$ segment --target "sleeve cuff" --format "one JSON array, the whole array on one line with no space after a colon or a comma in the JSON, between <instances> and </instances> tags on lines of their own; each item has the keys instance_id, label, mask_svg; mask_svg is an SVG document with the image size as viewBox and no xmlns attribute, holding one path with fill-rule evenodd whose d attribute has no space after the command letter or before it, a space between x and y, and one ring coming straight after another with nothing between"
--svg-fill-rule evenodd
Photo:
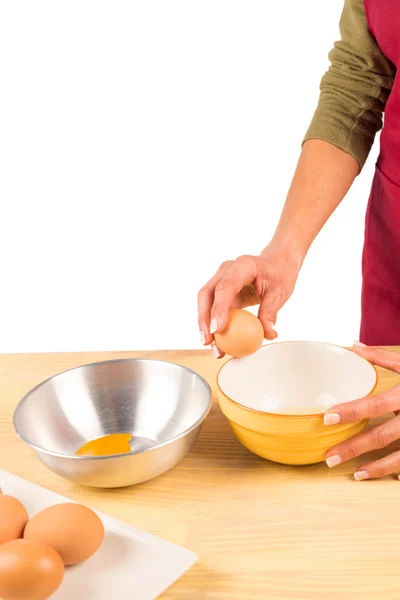
<instances>
[{"instance_id":1,"label":"sleeve cuff","mask_svg":"<svg viewBox=\"0 0 400 600\"><path fill-rule=\"evenodd\" d=\"M380 128L375 125L371 128L371 115L370 111L366 109L361 111L359 115L355 116L345 111L338 111L337 106L330 110L326 104L324 107L320 106L317 110L302 143L312 139L318 139L328 142L350 155L358 162L361 172L367 159L373 144L376 130Z\"/></svg>"}]
</instances>

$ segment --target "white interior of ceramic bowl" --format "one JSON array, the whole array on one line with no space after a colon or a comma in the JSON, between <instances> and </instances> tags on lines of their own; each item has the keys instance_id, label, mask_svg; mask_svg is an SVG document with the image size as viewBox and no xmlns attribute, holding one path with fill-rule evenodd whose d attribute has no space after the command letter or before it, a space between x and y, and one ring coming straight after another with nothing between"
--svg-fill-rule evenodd
<instances>
[{"instance_id":1,"label":"white interior of ceramic bowl","mask_svg":"<svg viewBox=\"0 0 400 600\"><path fill-rule=\"evenodd\" d=\"M253 355L243 358L230 360L222 368L218 377L218 383L223 393L235 402L252 409L275 414L296 414L301 415L321 413L335 405L368 395L375 387L377 376L375 368L368 362L349 350L333 345L315 342L299 342L274 343L264 346Z\"/></svg>"}]
</instances>

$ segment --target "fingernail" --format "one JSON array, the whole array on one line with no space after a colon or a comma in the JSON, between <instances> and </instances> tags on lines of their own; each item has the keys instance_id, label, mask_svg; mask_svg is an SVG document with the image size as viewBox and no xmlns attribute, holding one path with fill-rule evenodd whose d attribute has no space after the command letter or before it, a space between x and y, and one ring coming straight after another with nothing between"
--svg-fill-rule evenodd
<instances>
[{"instance_id":1,"label":"fingernail","mask_svg":"<svg viewBox=\"0 0 400 600\"><path fill-rule=\"evenodd\" d=\"M367 345L359 341L354 341L353 344L353 346L358 347L367 347Z\"/></svg>"},{"instance_id":2,"label":"fingernail","mask_svg":"<svg viewBox=\"0 0 400 600\"><path fill-rule=\"evenodd\" d=\"M333 456L326 458L326 463L329 468L332 468L338 465L342 462L341 457L338 455L333 455Z\"/></svg>"},{"instance_id":3,"label":"fingernail","mask_svg":"<svg viewBox=\"0 0 400 600\"><path fill-rule=\"evenodd\" d=\"M216 345L217 344L212 344L212 352L215 359L218 359L221 355L221 353L219 349Z\"/></svg>"},{"instance_id":4,"label":"fingernail","mask_svg":"<svg viewBox=\"0 0 400 600\"><path fill-rule=\"evenodd\" d=\"M200 336L201 344L204 345L206 344L206 335L204 331L200 331Z\"/></svg>"},{"instance_id":5,"label":"fingernail","mask_svg":"<svg viewBox=\"0 0 400 600\"><path fill-rule=\"evenodd\" d=\"M210 327L210 334L214 334L217 331L218 327L218 322L216 318L214 318L211 320Z\"/></svg>"},{"instance_id":6,"label":"fingernail","mask_svg":"<svg viewBox=\"0 0 400 600\"><path fill-rule=\"evenodd\" d=\"M339 423L341 418L339 414L337 413L330 413L324 415L324 425L328 426L335 425Z\"/></svg>"},{"instance_id":7,"label":"fingernail","mask_svg":"<svg viewBox=\"0 0 400 600\"><path fill-rule=\"evenodd\" d=\"M359 471L356 471L354 474L354 479L357 481L361 481L369 479L369 476L367 471L363 470Z\"/></svg>"},{"instance_id":8,"label":"fingernail","mask_svg":"<svg viewBox=\"0 0 400 600\"><path fill-rule=\"evenodd\" d=\"M275 323L271 322L269 324L271 329L276 336L277 338L278 334L275 328Z\"/></svg>"}]
</instances>

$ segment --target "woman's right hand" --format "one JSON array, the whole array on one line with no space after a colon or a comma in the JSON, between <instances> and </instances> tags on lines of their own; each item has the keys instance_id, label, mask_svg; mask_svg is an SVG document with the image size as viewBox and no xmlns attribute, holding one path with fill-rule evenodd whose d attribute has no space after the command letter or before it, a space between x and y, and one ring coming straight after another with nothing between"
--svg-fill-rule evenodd
<instances>
[{"instance_id":1,"label":"woman's right hand","mask_svg":"<svg viewBox=\"0 0 400 600\"><path fill-rule=\"evenodd\" d=\"M233 261L223 262L216 273L200 291L198 295L198 322L202 345L212 344L214 356L219 359L223 354L214 343L213 334L224 330L227 324L230 308L243 308L260 304L258 316L264 328L265 339L271 340L276 338L277 334L274 328L278 312L292 294L304 258L293 252L275 248L271 243L260 256L242 256Z\"/></svg>"}]
</instances>

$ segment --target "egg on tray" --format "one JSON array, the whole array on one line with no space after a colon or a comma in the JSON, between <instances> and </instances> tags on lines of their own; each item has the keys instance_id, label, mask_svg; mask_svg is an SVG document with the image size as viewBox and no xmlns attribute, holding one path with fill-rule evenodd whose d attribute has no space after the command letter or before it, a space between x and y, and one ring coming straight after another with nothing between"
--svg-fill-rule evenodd
<instances>
[{"instance_id":1,"label":"egg on tray","mask_svg":"<svg viewBox=\"0 0 400 600\"><path fill-rule=\"evenodd\" d=\"M0 597L4 600L47 600L60 586L64 576L64 564L58 553L51 547L34 540L17 539L0 545Z\"/></svg>"},{"instance_id":2,"label":"egg on tray","mask_svg":"<svg viewBox=\"0 0 400 600\"><path fill-rule=\"evenodd\" d=\"M0 493L0 544L20 538L23 536L25 526L28 521L28 514L26 510L19 500L11 496Z\"/></svg>"},{"instance_id":3,"label":"egg on tray","mask_svg":"<svg viewBox=\"0 0 400 600\"><path fill-rule=\"evenodd\" d=\"M53 547L63 559L65 566L77 564L86 560L98 550L104 538L104 525L96 513L84 506L72 503L64 503L51 506L37 513L27 524L24 533L24 538L28 540L36 540Z\"/></svg>"},{"instance_id":4,"label":"egg on tray","mask_svg":"<svg viewBox=\"0 0 400 600\"><path fill-rule=\"evenodd\" d=\"M73 503L64 503L51 506L41 511L29 519L26 509L16 498L3 494L0 488L0 600L47 600L58 588L63 581L65 567L83 562L92 556L99 549L104 537L104 526L97 514L85 506Z\"/></svg>"}]
</instances>

